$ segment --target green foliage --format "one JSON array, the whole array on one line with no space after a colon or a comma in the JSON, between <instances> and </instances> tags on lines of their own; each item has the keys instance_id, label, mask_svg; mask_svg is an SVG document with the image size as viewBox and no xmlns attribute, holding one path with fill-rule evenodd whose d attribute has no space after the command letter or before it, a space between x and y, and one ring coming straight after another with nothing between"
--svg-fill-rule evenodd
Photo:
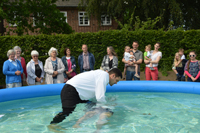
<instances>
[{"instance_id":1,"label":"green foliage","mask_svg":"<svg viewBox=\"0 0 200 133\"><path fill-rule=\"evenodd\" d=\"M48 52L51 47L54 47L58 49L59 53L58 57L62 57L64 54L63 52L65 47L69 47L73 56L78 60L78 55L82 52L81 48L82 44L87 44L90 52L94 54L96 61L95 65L95 69L99 68L103 59L103 56L106 55L106 50L107 46L113 46L118 55L119 63L119 67L122 71L125 63L122 63L122 59L125 45L132 46L132 42L136 40L139 42L139 50L143 52L146 45L151 44L153 49L153 47L156 42L161 42L161 48L159 49L162 53L162 58L159 63L159 69L165 76L167 71L171 70L171 68L175 53L177 52L179 48L185 48L185 54L187 59L188 55L191 50L200 51L200 47L197 46L200 44L200 30L192 30L188 31L178 30L171 30L166 32L161 30L144 30L136 31L114 30L109 30L107 31L100 31L96 33L77 33L66 35L45 35L43 34L35 36L28 36L30 35L22 36L0 36L0 42L1 46L0 49L1 57L0 61L2 65L0 67L1 71L3 66L3 62L8 59L6 55L7 51L17 45L22 48L22 54L21 56L25 58L27 64L31 58L30 54L32 50L36 50L40 53L39 58L44 63L46 58L48 57ZM1 83L5 83L5 76L2 74L0 78ZM144 71L145 65L143 62L141 65L141 71ZM200 54L197 53L197 59L200 59ZM79 71L79 68L76 69Z\"/></svg>"},{"instance_id":2,"label":"green foliage","mask_svg":"<svg viewBox=\"0 0 200 133\"><path fill-rule=\"evenodd\" d=\"M66 22L66 17L64 17L64 14L59 11L54 3L58 0L12 0L14 1L8 0L3 0L0 4L0 18L5 19L13 26L16 26L16 28L11 28L7 33L8 36L11 32L17 33L17 35L23 35L24 33L28 35L28 31L45 34L50 34L54 33L63 34L68 34L72 33L72 28Z\"/></svg>"}]
</instances>

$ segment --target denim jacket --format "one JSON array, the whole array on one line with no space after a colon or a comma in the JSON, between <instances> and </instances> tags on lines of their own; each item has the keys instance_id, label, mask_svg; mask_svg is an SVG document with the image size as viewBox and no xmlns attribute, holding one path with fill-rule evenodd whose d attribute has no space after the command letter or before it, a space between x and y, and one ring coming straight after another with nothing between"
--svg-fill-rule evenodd
<instances>
[{"instance_id":1,"label":"denim jacket","mask_svg":"<svg viewBox=\"0 0 200 133\"><path fill-rule=\"evenodd\" d=\"M89 54L89 61L90 69L93 70L94 70L95 60L94 55L92 53L88 52ZM78 58L78 64L80 68L80 73L84 72L83 71L83 53L81 53Z\"/></svg>"},{"instance_id":2,"label":"denim jacket","mask_svg":"<svg viewBox=\"0 0 200 133\"><path fill-rule=\"evenodd\" d=\"M63 72L64 78L68 78L67 77L66 71L68 71L68 64L66 58L66 56L63 56L62 59L62 61L65 67L65 71ZM73 56L71 56L70 59L72 63L72 66L75 66L72 68L75 73L76 73L76 64L75 57Z\"/></svg>"}]
</instances>

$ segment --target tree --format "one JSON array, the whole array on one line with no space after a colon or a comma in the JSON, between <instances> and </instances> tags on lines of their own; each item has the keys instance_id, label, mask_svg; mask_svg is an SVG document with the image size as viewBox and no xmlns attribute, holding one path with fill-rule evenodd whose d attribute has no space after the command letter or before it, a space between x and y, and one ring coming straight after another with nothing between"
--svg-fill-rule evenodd
<instances>
[{"instance_id":1,"label":"tree","mask_svg":"<svg viewBox=\"0 0 200 133\"><path fill-rule=\"evenodd\" d=\"M0 8L0 17L7 20L11 25L17 25L16 29L12 29L11 31L16 33L19 35L23 35L24 33L28 34L28 31L36 32L44 34L50 34L54 33L63 34L67 34L72 33L72 28L66 22L66 17L64 17L64 14L59 11L54 3L58 0L7 0L2 0L2 2L0 2L1 7Z\"/></svg>"},{"instance_id":2,"label":"tree","mask_svg":"<svg viewBox=\"0 0 200 133\"><path fill-rule=\"evenodd\" d=\"M88 15L92 15L97 16L97 17L100 23L101 19L100 15L104 14L111 15L109 16L115 17L123 23L121 24L128 24L130 17L131 19L131 15L133 12L135 6L136 8L134 14L134 18L139 17L139 20L144 21L148 21L148 18L149 19L153 20L159 16L161 17L161 19L156 25L155 29L159 29L162 28L166 30L167 30L171 22L173 22L175 28L182 27L183 25L188 29L199 29L200 27L200 23L198 23L200 19L200 2L197 0L193 0L187 1L189 0L81 0L80 7L85 8L88 13Z\"/></svg>"}]
</instances>

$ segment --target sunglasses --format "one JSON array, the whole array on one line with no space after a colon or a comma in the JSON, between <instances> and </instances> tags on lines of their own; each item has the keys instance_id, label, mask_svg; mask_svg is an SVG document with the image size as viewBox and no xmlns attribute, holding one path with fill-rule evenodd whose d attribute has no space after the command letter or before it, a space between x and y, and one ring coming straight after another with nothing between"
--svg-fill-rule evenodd
<instances>
[{"instance_id":1,"label":"sunglasses","mask_svg":"<svg viewBox=\"0 0 200 133\"><path fill-rule=\"evenodd\" d=\"M189 55L189 57L195 57L195 55Z\"/></svg>"}]
</instances>

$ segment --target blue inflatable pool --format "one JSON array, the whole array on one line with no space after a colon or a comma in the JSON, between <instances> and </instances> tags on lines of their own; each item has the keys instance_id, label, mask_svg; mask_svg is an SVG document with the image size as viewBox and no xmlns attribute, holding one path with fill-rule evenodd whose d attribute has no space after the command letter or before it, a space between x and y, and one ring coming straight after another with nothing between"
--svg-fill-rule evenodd
<instances>
[{"instance_id":1,"label":"blue inflatable pool","mask_svg":"<svg viewBox=\"0 0 200 133\"><path fill-rule=\"evenodd\" d=\"M117 85L109 86L108 84L107 88L107 92L164 92L181 93L185 93L200 94L200 83L191 82L187 82L167 81L120 81ZM13 100L29 98L38 97L51 96L55 95L59 95L64 85L64 83L62 84L58 84L42 85L32 86L13 88L5 89L1 89L0 92L0 102L3 102Z\"/></svg>"}]
</instances>

